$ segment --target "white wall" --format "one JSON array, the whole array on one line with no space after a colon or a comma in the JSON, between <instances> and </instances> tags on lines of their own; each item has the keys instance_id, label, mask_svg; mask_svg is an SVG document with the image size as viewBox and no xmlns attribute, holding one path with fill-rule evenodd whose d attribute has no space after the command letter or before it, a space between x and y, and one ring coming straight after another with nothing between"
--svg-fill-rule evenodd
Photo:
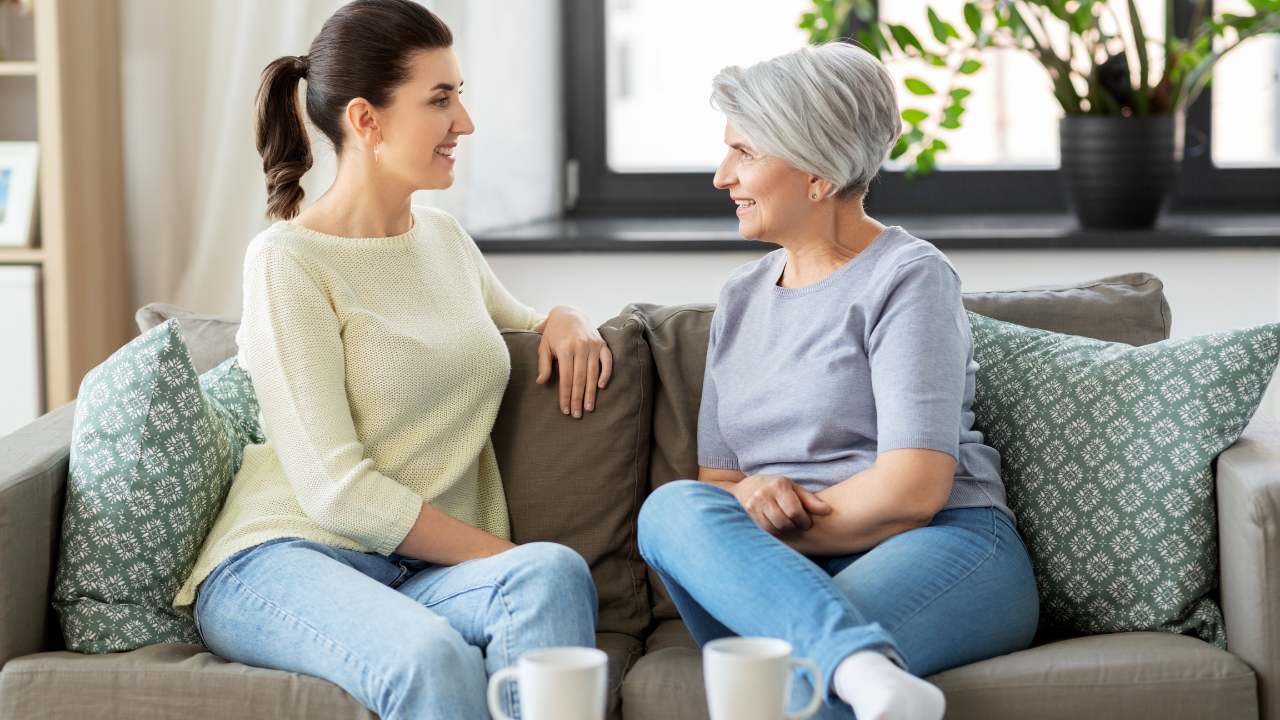
<instances>
[{"instance_id":1,"label":"white wall","mask_svg":"<svg viewBox=\"0 0 1280 720\"><path fill-rule=\"evenodd\" d=\"M965 291L982 291L1094 279L1123 272L1146 271L1162 279L1173 316L1172 337L1181 337L1280 321L1280 249L1227 249L1217 250L953 251L946 253L960 273ZM542 309L561 303L579 306L598 322L614 316L627 302L644 301L665 304L715 301L722 281L734 267L751 260L773 246L762 246L761 253L743 252L694 253L490 254L487 260L510 291L521 300ZM1280 383L1273 381L1264 400L1264 410L1280 418Z\"/></svg>"}]
</instances>

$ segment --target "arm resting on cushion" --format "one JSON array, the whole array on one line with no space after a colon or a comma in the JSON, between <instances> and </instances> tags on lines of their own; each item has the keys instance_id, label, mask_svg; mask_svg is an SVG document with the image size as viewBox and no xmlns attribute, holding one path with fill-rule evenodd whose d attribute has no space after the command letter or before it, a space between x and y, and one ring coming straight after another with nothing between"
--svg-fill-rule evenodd
<instances>
[{"instance_id":1,"label":"arm resting on cushion","mask_svg":"<svg viewBox=\"0 0 1280 720\"><path fill-rule=\"evenodd\" d=\"M1221 598L1228 638L1228 650L1249 664L1258 675L1260 717L1274 720L1280 717L1280 422L1259 412L1236 443L1219 455L1217 462L1217 489L1220 544Z\"/></svg>"}]
</instances>

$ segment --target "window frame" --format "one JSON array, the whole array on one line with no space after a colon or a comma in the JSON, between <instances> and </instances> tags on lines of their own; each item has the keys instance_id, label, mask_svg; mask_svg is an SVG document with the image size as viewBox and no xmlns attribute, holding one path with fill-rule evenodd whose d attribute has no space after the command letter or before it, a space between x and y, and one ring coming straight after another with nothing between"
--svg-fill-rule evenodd
<instances>
[{"instance_id":1,"label":"window frame","mask_svg":"<svg viewBox=\"0 0 1280 720\"><path fill-rule=\"evenodd\" d=\"M605 0L561 0L564 55L566 151L566 216L588 217L720 215L728 208L727 194L712 187L712 172L619 173L607 166ZM869 212L899 215L1031 214L1064 213L1069 209L1060 170L942 170L911 180L901 171L882 169L873 184L866 203ZM1185 111L1184 167L1170 197L1169 210L1191 212L1274 212L1280 204L1280 167L1252 168L1222 168L1212 165L1212 93L1210 89ZM1190 3L1173 3L1175 31L1184 36L1190 23Z\"/></svg>"}]
</instances>

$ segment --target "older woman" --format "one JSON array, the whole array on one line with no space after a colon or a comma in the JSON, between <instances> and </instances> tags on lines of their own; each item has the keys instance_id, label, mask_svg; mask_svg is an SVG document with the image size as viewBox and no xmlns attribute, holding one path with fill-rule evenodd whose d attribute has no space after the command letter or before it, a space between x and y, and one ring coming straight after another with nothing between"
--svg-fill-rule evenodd
<instances>
[{"instance_id":1,"label":"older woman","mask_svg":"<svg viewBox=\"0 0 1280 720\"><path fill-rule=\"evenodd\" d=\"M699 480L670 482L654 492L640 512L640 550L662 579L699 644L730 634L781 637L821 666L828 689L824 718L940 718L946 705L942 693L921 676L1029 646L1038 623L1038 597L1029 557L1005 502L998 454L972 426L976 365L957 272L935 246L865 215L862 198L901 128L892 79L877 59L853 45L839 43L805 48L746 68L728 67L714 79L713 104L727 116L725 139L729 149L713 181L736 202L740 234L782 247L734 271L724 286L711 326L698 432Z\"/></svg>"}]
</instances>

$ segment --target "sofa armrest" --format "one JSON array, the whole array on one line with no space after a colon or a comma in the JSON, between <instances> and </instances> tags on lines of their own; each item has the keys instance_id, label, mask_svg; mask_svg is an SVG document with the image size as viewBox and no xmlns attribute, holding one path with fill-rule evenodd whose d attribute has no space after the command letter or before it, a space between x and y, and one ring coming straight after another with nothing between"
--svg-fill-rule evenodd
<instances>
[{"instance_id":1,"label":"sofa armrest","mask_svg":"<svg viewBox=\"0 0 1280 720\"><path fill-rule=\"evenodd\" d=\"M73 403L47 414L7 437L0 437L0 667L11 659L47 649L47 638L57 629L49 626L50 595L57 553L75 407Z\"/></svg>"},{"instance_id":2,"label":"sofa armrest","mask_svg":"<svg viewBox=\"0 0 1280 720\"><path fill-rule=\"evenodd\" d=\"M1280 421L1258 412L1236 443L1220 454L1217 460L1217 489L1221 592L1229 650L1249 664L1257 674L1260 716L1265 720L1280 720Z\"/></svg>"}]
</instances>

